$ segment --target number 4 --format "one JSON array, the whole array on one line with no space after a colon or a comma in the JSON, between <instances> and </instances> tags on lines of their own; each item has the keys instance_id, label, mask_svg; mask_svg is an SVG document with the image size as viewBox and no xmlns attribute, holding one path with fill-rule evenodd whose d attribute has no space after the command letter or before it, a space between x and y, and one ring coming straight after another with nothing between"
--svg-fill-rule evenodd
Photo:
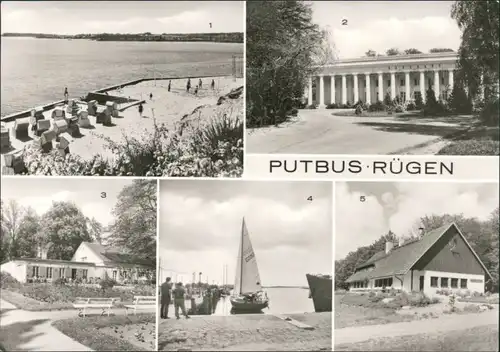
<instances>
[{"instance_id":1,"label":"number 4","mask_svg":"<svg viewBox=\"0 0 500 352\"><path fill-rule=\"evenodd\" d=\"M311 196L310 196L306 199L309 201L313 201L313 197Z\"/></svg>"}]
</instances>

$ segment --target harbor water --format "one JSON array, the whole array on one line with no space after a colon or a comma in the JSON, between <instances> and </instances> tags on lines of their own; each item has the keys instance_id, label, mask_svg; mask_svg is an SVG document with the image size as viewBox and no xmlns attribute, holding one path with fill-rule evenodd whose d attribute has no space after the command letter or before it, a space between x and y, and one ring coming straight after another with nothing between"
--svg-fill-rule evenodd
<instances>
[{"instance_id":1,"label":"harbor water","mask_svg":"<svg viewBox=\"0 0 500 352\"><path fill-rule=\"evenodd\" d=\"M63 99L64 88L68 87L70 96L77 98L85 95L90 91L100 89L108 86L146 77L174 77L231 75L233 69L232 56L243 56L243 44L233 43L181 42L106 42L83 40L17 38L3 37L1 41L1 116L6 115Z\"/></svg>"}]
</instances>

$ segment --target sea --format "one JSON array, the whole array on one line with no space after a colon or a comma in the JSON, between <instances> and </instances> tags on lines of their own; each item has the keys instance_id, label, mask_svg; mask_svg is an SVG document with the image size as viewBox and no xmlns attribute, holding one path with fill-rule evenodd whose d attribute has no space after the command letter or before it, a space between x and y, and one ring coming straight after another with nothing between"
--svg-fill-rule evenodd
<instances>
[{"instance_id":1,"label":"sea","mask_svg":"<svg viewBox=\"0 0 500 352\"><path fill-rule=\"evenodd\" d=\"M303 313L314 312L314 307L312 299L309 298L309 289L294 287L288 287L284 288L280 287L281 288L264 288L265 293L266 292L269 299L269 308L263 309L262 314L284 314ZM222 297L218 303L213 315L224 316L235 314L231 312L232 306L229 297Z\"/></svg>"},{"instance_id":2,"label":"sea","mask_svg":"<svg viewBox=\"0 0 500 352\"><path fill-rule=\"evenodd\" d=\"M234 43L186 42L105 42L86 40L19 38L1 37L1 116L64 99L64 87L68 87L70 97L78 98L85 95L90 91L132 80L147 77L193 77L209 75L231 75L233 71L233 56L237 57L237 72L243 72L243 53L243 44Z\"/></svg>"}]
</instances>

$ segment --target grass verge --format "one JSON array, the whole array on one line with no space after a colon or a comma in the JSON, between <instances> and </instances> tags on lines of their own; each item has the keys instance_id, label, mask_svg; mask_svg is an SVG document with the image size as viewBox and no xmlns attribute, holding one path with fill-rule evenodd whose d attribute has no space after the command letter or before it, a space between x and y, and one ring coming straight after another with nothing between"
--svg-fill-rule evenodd
<instances>
[{"instance_id":1,"label":"grass verge","mask_svg":"<svg viewBox=\"0 0 500 352\"><path fill-rule=\"evenodd\" d=\"M103 317L99 316L93 317L67 319L55 321L52 325L60 331L80 343L96 351L135 351L146 350L125 340L114 337L106 333L100 331L100 329L116 325L143 324L142 323L155 324L155 315L149 314L139 314L135 316L121 316Z\"/></svg>"},{"instance_id":2,"label":"grass verge","mask_svg":"<svg viewBox=\"0 0 500 352\"><path fill-rule=\"evenodd\" d=\"M498 351L499 346L498 339L498 325L489 325L463 330L453 331L445 333L427 334L421 334L397 337L387 337L380 339L375 339L353 344L344 344L335 346L335 351L446 351L455 352L464 351L464 347L467 351Z\"/></svg>"},{"instance_id":3,"label":"grass verge","mask_svg":"<svg viewBox=\"0 0 500 352\"><path fill-rule=\"evenodd\" d=\"M1 295L2 299L10 303L15 306L19 309L30 311L47 311L58 310L73 309L72 305L68 303L54 303L42 302L29 297L27 297L19 293L7 290L1 289Z\"/></svg>"}]
</instances>

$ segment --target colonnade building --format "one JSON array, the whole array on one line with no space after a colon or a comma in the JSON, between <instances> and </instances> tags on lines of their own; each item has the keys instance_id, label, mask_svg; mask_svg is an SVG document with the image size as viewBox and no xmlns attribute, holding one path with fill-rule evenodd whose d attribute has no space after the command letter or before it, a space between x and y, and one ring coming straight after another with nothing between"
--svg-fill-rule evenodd
<instances>
[{"instance_id":1,"label":"colonnade building","mask_svg":"<svg viewBox=\"0 0 500 352\"><path fill-rule=\"evenodd\" d=\"M393 100L399 96L402 101L407 101L420 95L425 103L425 92L429 87L433 88L437 99L446 100L453 86L454 74L457 64L457 52L441 52L439 53L367 57L340 60L332 64L321 66L315 76L309 78L309 82L306 94L309 106L314 104L321 108L329 104L340 104L355 103L360 100L364 103L371 104L383 99L388 92ZM316 91L313 95L313 86Z\"/></svg>"}]
</instances>

